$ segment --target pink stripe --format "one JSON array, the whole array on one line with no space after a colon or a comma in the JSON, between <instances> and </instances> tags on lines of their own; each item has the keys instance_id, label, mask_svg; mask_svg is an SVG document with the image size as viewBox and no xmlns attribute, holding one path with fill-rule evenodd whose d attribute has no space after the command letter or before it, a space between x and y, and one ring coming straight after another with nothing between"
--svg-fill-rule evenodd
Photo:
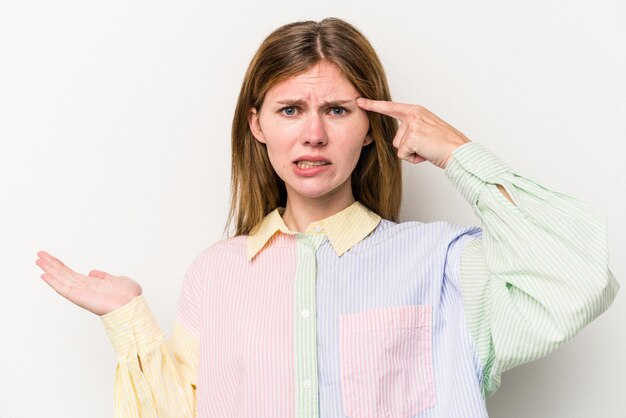
<instances>
[{"instance_id":1,"label":"pink stripe","mask_svg":"<svg viewBox=\"0 0 626 418\"><path fill-rule=\"evenodd\" d=\"M414 415L435 405L434 379L432 366L431 307L424 305L380 308L341 316L340 329L340 353L343 407L345 416L360 418L371 417L404 418Z\"/></svg>"},{"instance_id":2,"label":"pink stripe","mask_svg":"<svg viewBox=\"0 0 626 418\"><path fill-rule=\"evenodd\" d=\"M245 259L246 237L237 237L229 240L231 245L244 246L240 257L233 257L233 249L222 243L217 247L211 247L206 251L203 262L213 268L207 270L201 292L195 294L202 295L202 305L194 305L191 299L183 298L179 310L181 317L205 332L200 332L200 362L197 392L198 406L198 417L270 416L277 418L292 418L295 410L293 332L295 260L295 239L291 236L279 234L272 239L271 247L261 252L250 262ZM204 311L200 313L194 312L194 306L204 306Z\"/></svg>"}]
</instances>

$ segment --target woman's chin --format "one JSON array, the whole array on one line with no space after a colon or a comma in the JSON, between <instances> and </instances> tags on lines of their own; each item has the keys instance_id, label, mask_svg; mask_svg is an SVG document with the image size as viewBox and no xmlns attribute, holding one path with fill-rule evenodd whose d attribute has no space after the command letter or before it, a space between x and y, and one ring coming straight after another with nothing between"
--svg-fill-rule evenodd
<instances>
[{"instance_id":1,"label":"woman's chin","mask_svg":"<svg viewBox=\"0 0 626 418\"><path fill-rule=\"evenodd\" d=\"M332 198L336 198L339 194L338 188L326 187L303 187L301 188L294 188L288 189L288 194L289 198L293 198L309 200L320 200Z\"/></svg>"},{"instance_id":2,"label":"woman's chin","mask_svg":"<svg viewBox=\"0 0 626 418\"><path fill-rule=\"evenodd\" d=\"M330 190L304 190L302 191L296 191L292 192L289 196L296 197L300 199L314 200L318 199L322 199L326 198L330 196Z\"/></svg>"}]
</instances>

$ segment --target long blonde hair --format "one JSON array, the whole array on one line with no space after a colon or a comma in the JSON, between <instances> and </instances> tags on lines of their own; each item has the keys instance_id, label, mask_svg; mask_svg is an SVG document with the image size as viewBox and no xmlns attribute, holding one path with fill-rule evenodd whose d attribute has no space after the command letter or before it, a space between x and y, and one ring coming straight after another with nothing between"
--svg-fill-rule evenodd
<instances>
[{"instance_id":1,"label":"long blonde hair","mask_svg":"<svg viewBox=\"0 0 626 418\"><path fill-rule=\"evenodd\" d=\"M275 172L269 160L266 146L254 138L248 124L248 115L251 108L260 109L267 91L277 83L306 71L322 60L332 63L337 66L354 86L361 96L376 100L391 100L385 73L379 58L370 43L360 31L350 24L337 18L328 18L319 22L305 21L287 24L275 30L262 43L249 65L243 81L233 119L231 135L232 139L231 200L227 228L235 218L236 235L246 235L268 213L275 209L286 205L287 195L285 185ZM370 132L373 143L363 148L358 162L351 176L352 191L355 199L385 219L397 221L402 195L402 178L401 163L391 142L398 128L396 119L369 111Z\"/></svg>"}]
</instances>

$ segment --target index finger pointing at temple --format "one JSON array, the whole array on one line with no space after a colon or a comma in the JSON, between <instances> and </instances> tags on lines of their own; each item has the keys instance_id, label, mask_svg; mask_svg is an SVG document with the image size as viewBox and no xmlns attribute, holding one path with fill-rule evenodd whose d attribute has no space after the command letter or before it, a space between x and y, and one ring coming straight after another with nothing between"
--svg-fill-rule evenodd
<instances>
[{"instance_id":1,"label":"index finger pointing at temple","mask_svg":"<svg viewBox=\"0 0 626 418\"><path fill-rule=\"evenodd\" d=\"M411 105L400 103L393 102L389 101L382 101L367 99L362 97L357 99L358 106L365 110L372 111L396 118L396 119L403 120L406 114L411 107Z\"/></svg>"}]
</instances>

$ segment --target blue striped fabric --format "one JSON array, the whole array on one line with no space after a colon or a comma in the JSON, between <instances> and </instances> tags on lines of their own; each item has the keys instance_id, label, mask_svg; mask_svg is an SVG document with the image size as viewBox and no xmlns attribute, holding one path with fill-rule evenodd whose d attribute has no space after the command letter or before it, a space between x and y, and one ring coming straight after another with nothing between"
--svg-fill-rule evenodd
<instances>
[{"instance_id":1,"label":"blue striped fabric","mask_svg":"<svg viewBox=\"0 0 626 418\"><path fill-rule=\"evenodd\" d=\"M433 355L435 406L421 413L419 417L487 417L481 388L482 368L465 323L459 278L446 276L447 265L460 263L460 253L456 251L448 252L462 236L469 240L480 238L480 228L456 226L445 222L427 223L408 222L397 224L383 219L371 235L339 258L326 239L317 252L317 292L319 389L320 417L345 417L342 407L342 382L339 343L339 326L341 317L388 307L400 307L422 305L432 307L432 351ZM418 390L403 387L402 377L393 374L411 370L410 366L399 364L389 371L388 379L377 382L381 393L390 390ZM401 409L399 405L391 403L393 396L379 399L367 417L402 416L389 414L395 408ZM379 338L386 338L384 332L370 334L372 345ZM367 402L367 393L357 395L356 402Z\"/></svg>"}]
</instances>

